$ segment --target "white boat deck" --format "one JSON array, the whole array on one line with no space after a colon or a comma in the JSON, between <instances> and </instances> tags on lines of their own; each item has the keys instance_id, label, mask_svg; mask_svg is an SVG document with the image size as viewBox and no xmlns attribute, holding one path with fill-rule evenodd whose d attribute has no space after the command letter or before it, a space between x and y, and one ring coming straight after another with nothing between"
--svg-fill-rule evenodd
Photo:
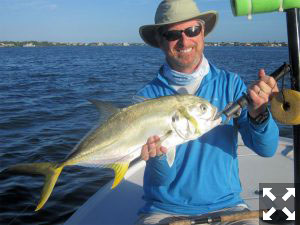
<instances>
[{"instance_id":1,"label":"white boat deck","mask_svg":"<svg viewBox=\"0 0 300 225\"><path fill-rule=\"evenodd\" d=\"M137 218L137 211L144 203L142 199L143 192L142 185L145 162L141 161L132 166L128 171L125 178L117 188L111 190L112 182L106 185L97 192L66 221L65 225L133 225ZM264 158L257 155L246 147L240 141L239 148L239 153L240 175L243 188L242 196L246 201L252 210L259 208L259 196L254 192L259 189L259 183L293 183L294 179L293 170L294 172L293 159L293 139L281 138L279 146L276 155L270 158Z\"/></svg>"}]
</instances>

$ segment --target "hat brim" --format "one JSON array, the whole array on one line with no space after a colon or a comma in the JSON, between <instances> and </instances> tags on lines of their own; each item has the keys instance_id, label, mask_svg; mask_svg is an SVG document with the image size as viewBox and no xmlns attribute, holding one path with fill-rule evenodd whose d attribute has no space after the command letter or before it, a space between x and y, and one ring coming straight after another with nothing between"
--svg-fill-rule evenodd
<instances>
[{"instance_id":1,"label":"hat brim","mask_svg":"<svg viewBox=\"0 0 300 225\"><path fill-rule=\"evenodd\" d=\"M208 12L201 13L197 16L190 18L182 20L174 21L166 23L164 23L148 25L141 26L139 30L140 35L144 42L153 47L159 48L159 45L155 36L156 34L156 30L161 26L173 24L190 20L196 19L200 19L204 21L205 21L205 36L207 35L213 30L218 19L218 13L215 11L206 11Z\"/></svg>"}]
</instances>

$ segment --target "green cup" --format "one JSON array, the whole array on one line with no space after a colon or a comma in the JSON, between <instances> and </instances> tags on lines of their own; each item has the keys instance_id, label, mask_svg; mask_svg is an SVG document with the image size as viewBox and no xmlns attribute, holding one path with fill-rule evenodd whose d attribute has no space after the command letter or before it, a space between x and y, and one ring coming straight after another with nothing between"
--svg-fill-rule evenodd
<instances>
[{"instance_id":1,"label":"green cup","mask_svg":"<svg viewBox=\"0 0 300 225\"><path fill-rule=\"evenodd\" d=\"M300 0L231 0L231 6L234 16L242 16L255 14L259 13L263 13L286 10L293 8L300 8Z\"/></svg>"}]
</instances>

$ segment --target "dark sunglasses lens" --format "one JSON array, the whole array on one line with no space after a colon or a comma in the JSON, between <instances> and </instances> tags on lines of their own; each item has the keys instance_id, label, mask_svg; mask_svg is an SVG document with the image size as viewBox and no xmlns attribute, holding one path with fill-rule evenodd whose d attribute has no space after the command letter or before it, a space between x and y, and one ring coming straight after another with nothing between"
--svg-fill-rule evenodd
<instances>
[{"instance_id":1,"label":"dark sunglasses lens","mask_svg":"<svg viewBox=\"0 0 300 225\"><path fill-rule=\"evenodd\" d=\"M189 37L194 37L200 34L201 30L201 27L199 26L193 26L195 27L190 27L184 30L184 33Z\"/></svg>"},{"instance_id":2,"label":"dark sunglasses lens","mask_svg":"<svg viewBox=\"0 0 300 225\"><path fill-rule=\"evenodd\" d=\"M183 32L189 37L194 37L198 35L201 31L201 26L193 26L195 27L190 27L182 31L182 30L173 30L165 32L163 35L166 39L166 40L170 41L174 41L180 39L182 35L182 32Z\"/></svg>"},{"instance_id":3,"label":"dark sunglasses lens","mask_svg":"<svg viewBox=\"0 0 300 225\"><path fill-rule=\"evenodd\" d=\"M182 32L181 30L172 30L174 31L169 31L163 34L164 37L169 41L173 41L177 40L181 38Z\"/></svg>"}]
</instances>

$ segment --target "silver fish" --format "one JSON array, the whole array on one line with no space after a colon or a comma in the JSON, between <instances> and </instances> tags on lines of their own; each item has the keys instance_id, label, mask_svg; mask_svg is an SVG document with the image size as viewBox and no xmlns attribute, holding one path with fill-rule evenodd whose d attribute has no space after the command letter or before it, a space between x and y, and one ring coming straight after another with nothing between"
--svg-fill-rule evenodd
<instances>
[{"instance_id":1,"label":"silver fish","mask_svg":"<svg viewBox=\"0 0 300 225\"><path fill-rule=\"evenodd\" d=\"M62 170L65 166L76 165L95 167L103 167L112 168L115 173L114 182L112 188L116 187L123 178L131 161L139 157L141 152L141 148L150 136L157 135L161 138L161 145L168 148L167 159L169 166L173 164L176 152L176 146L199 137L221 123L221 119L215 120L214 119L218 109L204 99L191 95L177 95L173 96L166 96L147 100L122 109L116 108L109 104L99 101L94 100L90 102L95 104L101 113L112 114L104 123L93 129L76 145L71 153L61 162L32 163L20 164L10 167L5 171L35 174L41 174L45 176L45 181L39 202L35 210L36 211L42 208L48 199Z\"/></svg>"}]
</instances>

